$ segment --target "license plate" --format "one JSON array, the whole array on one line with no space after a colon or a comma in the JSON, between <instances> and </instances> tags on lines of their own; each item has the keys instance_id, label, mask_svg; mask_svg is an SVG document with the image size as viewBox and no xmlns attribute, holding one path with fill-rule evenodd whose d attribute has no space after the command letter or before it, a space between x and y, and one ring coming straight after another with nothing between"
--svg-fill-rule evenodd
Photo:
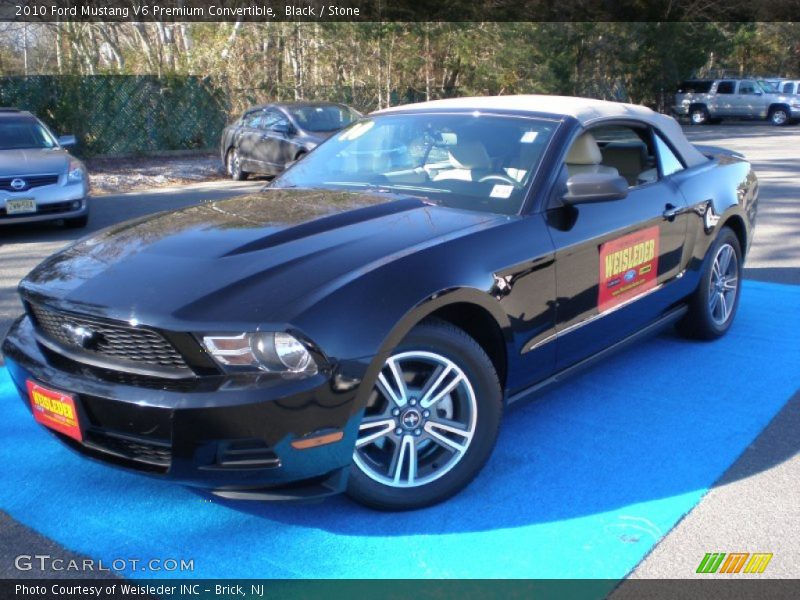
<instances>
[{"instance_id":1,"label":"license plate","mask_svg":"<svg viewBox=\"0 0 800 600\"><path fill-rule=\"evenodd\" d=\"M6 214L10 215L13 214L20 214L36 212L37 208L35 200L31 199L18 199L14 200L6 200Z\"/></svg>"},{"instance_id":2,"label":"license plate","mask_svg":"<svg viewBox=\"0 0 800 600\"><path fill-rule=\"evenodd\" d=\"M48 389L28 380L26 383L34 417L36 421L45 426L79 441L83 439L75 404L75 400L72 395Z\"/></svg>"}]
</instances>

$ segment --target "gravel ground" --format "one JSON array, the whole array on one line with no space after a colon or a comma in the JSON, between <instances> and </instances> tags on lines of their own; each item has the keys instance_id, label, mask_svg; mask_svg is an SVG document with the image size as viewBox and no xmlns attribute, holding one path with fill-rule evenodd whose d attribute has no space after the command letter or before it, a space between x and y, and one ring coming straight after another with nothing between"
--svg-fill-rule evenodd
<instances>
[{"instance_id":1,"label":"gravel ground","mask_svg":"<svg viewBox=\"0 0 800 600\"><path fill-rule=\"evenodd\" d=\"M201 155L116 158L93 158L86 161L90 176L92 195L102 195L118 193L223 179L225 175L220 159L215 152Z\"/></svg>"}]
</instances>

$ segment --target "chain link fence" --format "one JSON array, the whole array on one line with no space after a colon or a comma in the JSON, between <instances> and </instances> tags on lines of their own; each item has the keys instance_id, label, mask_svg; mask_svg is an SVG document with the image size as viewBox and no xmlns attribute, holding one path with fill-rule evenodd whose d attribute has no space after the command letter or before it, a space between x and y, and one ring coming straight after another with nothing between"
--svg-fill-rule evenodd
<instances>
[{"instance_id":1,"label":"chain link fence","mask_svg":"<svg viewBox=\"0 0 800 600\"><path fill-rule=\"evenodd\" d=\"M44 76L0 77L0 106L10 106L31 111L59 134L74 134L78 139L77 153L84 156L105 155L133 155L172 150L197 150L214 148L227 119L227 96L198 77L159 78L148 76L104 75L94 76Z\"/></svg>"}]
</instances>

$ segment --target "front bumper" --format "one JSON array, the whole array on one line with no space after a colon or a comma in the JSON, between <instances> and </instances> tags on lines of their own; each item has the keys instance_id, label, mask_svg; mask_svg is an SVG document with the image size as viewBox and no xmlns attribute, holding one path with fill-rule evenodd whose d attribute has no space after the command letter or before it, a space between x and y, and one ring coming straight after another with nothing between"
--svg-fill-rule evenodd
<instances>
[{"instance_id":1,"label":"front bumper","mask_svg":"<svg viewBox=\"0 0 800 600\"><path fill-rule=\"evenodd\" d=\"M62 181L67 175L62 175L58 183L32 188L26 191L16 192L0 191L0 225L8 225L73 218L77 218L87 215L89 211L89 190L87 185L82 183L67 184ZM6 202L20 198L33 199L36 204L36 212L15 214L6 214Z\"/></svg>"},{"instance_id":2,"label":"front bumper","mask_svg":"<svg viewBox=\"0 0 800 600\"><path fill-rule=\"evenodd\" d=\"M100 461L195 487L208 489L228 497L255 497L260 499L303 498L328 495L343 490L362 413L355 409L356 387L338 390L333 377L321 373L305 379L288 379L273 375L236 378L220 376L173 380L164 380L118 373L110 374L67 359L39 345L28 317L16 320L2 346L7 368L24 402L30 408L25 386L28 379L47 387L74 395L83 437L82 443L53 431L60 440L82 454ZM318 446L302 443L323 435L339 437L338 441Z\"/></svg>"}]
</instances>

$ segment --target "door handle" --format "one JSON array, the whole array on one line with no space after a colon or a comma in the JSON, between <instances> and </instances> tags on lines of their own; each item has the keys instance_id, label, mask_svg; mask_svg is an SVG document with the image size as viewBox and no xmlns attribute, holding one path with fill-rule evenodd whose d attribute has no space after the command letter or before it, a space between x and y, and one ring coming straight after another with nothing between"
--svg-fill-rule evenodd
<instances>
[{"instance_id":1,"label":"door handle","mask_svg":"<svg viewBox=\"0 0 800 600\"><path fill-rule=\"evenodd\" d=\"M684 208L675 206L669 202L665 208L662 214L665 219L671 221L677 216L684 212Z\"/></svg>"}]
</instances>

